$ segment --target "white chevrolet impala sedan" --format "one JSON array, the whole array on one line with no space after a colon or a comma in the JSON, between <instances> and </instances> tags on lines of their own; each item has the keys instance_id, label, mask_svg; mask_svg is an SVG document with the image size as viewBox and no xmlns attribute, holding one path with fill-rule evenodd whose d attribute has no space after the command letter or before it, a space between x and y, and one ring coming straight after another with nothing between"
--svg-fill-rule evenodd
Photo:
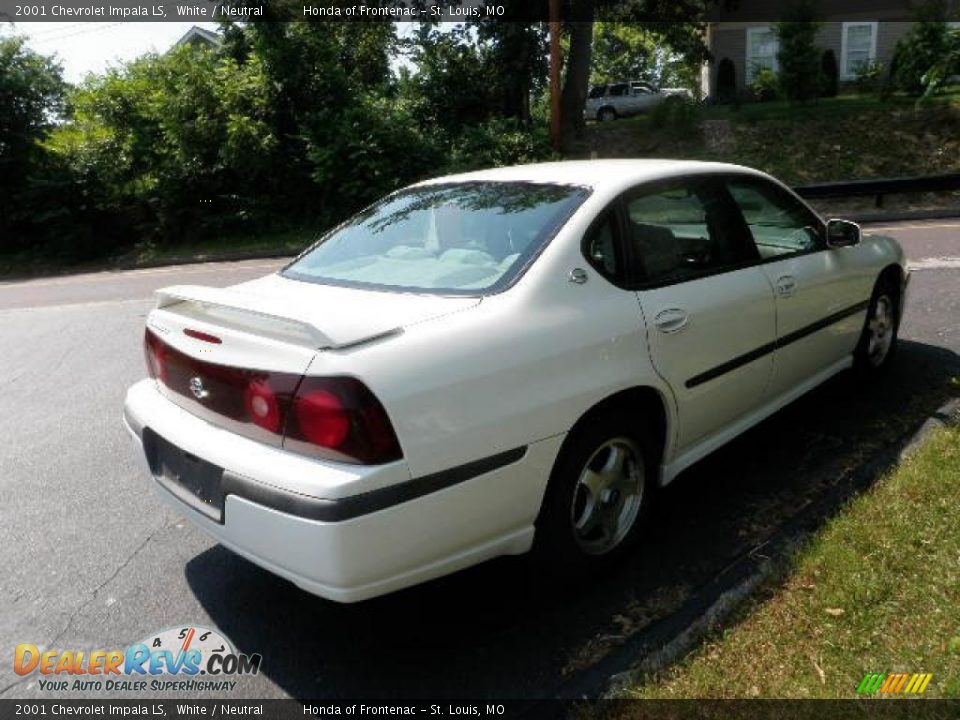
<instances>
[{"instance_id":1,"label":"white chevrolet impala sedan","mask_svg":"<svg viewBox=\"0 0 960 720\"><path fill-rule=\"evenodd\" d=\"M334 229L280 272L225 289L181 285L162 290L146 321L145 348L149 377L129 389L123 414L159 495L179 512L232 550L316 595L348 603L432 579L499 555L527 553L560 574L581 572L629 553L656 492L685 468L847 367L869 378L893 356L909 278L902 249L891 238L863 235L855 223L822 219L780 181L744 167L696 162L625 160L557 163L504 168L431 180L396 192Z\"/></svg>"}]
</instances>

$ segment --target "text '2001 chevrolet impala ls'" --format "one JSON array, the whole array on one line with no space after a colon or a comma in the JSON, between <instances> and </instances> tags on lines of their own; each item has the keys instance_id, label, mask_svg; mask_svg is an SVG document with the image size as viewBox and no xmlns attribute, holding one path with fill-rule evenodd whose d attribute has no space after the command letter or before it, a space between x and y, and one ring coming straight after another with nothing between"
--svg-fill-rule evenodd
<instances>
[{"instance_id":1,"label":"text '2001 chevrolet impala ls'","mask_svg":"<svg viewBox=\"0 0 960 720\"><path fill-rule=\"evenodd\" d=\"M559 163L503 168L431 180L394 193L333 230L279 273L223 290L183 285L162 290L146 322L145 348L150 377L129 389L124 414L162 498L229 548L316 595L340 601L364 600L498 556L534 551L538 560L574 573L628 552L655 491L685 468L846 367L867 376L885 366L894 350L909 277L902 249L891 238L866 236L849 221L824 221L789 189L760 172L725 164L626 160Z\"/></svg>"}]
</instances>

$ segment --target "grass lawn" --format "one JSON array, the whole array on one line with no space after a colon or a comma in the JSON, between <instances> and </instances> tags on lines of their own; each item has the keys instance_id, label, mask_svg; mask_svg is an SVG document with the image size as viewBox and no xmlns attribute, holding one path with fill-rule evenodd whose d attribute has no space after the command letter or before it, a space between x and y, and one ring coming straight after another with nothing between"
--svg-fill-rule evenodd
<instances>
[{"instance_id":1,"label":"grass lawn","mask_svg":"<svg viewBox=\"0 0 960 720\"><path fill-rule=\"evenodd\" d=\"M743 164L763 170L790 184L800 184L869 178L932 174L960 170L960 88L943 93L918 109L913 98L896 95L883 102L873 96L846 95L802 105L779 101L728 106L706 106L700 109L698 122L691 126L657 128L647 115L604 123L590 123L584 143L577 150L577 156L618 157L664 157L722 161Z\"/></svg>"},{"instance_id":2,"label":"grass lawn","mask_svg":"<svg viewBox=\"0 0 960 720\"><path fill-rule=\"evenodd\" d=\"M719 698L852 698L865 673L934 673L923 697L960 697L960 428L939 429L918 451L840 513L797 556L788 579L764 590L731 624L680 663L629 691L629 697L652 699L708 697Z\"/></svg>"}]
</instances>

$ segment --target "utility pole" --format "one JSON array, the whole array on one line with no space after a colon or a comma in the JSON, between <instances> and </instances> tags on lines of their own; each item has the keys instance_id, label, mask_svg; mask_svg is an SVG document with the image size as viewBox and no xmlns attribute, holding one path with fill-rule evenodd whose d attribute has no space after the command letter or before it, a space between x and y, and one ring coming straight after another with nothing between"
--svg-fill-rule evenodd
<instances>
[{"instance_id":1,"label":"utility pole","mask_svg":"<svg viewBox=\"0 0 960 720\"><path fill-rule=\"evenodd\" d=\"M550 138L554 149L559 151L561 147L561 89L560 76L561 54L560 40L561 22L561 0L549 0L550 66L550 89L551 111Z\"/></svg>"}]
</instances>

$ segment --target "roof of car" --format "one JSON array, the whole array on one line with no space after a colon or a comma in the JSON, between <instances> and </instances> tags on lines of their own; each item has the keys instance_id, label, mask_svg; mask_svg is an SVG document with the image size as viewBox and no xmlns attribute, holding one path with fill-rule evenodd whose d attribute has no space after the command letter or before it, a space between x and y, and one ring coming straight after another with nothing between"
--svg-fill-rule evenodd
<instances>
[{"instance_id":1,"label":"roof of car","mask_svg":"<svg viewBox=\"0 0 960 720\"><path fill-rule=\"evenodd\" d=\"M431 179L424 184L477 181L511 181L568 184L587 186L597 189L622 186L627 181L633 183L695 173L740 172L756 172L741 166L723 163L664 159L606 159L600 160L565 161L503 167L489 169Z\"/></svg>"}]
</instances>

